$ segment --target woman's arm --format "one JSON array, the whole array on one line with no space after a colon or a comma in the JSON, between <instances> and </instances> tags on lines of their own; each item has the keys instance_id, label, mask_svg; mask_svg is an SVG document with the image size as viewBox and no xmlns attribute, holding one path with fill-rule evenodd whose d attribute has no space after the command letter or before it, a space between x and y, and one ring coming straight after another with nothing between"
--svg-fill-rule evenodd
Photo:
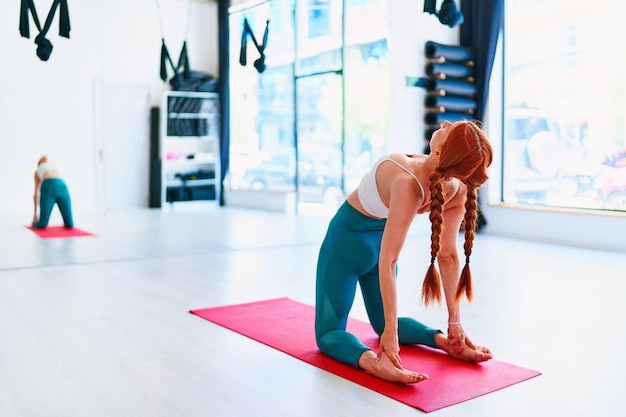
<instances>
[{"instance_id":1,"label":"woman's arm","mask_svg":"<svg viewBox=\"0 0 626 417\"><path fill-rule=\"evenodd\" d=\"M38 176L36 171L34 177L35 187L33 199L34 205L33 223L37 221L38 219L38 212L40 193L40 189L41 181Z\"/></svg>"},{"instance_id":2,"label":"woman's arm","mask_svg":"<svg viewBox=\"0 0 626 417\"><path fill-rule=\"evenodd\" d=\"M410 226L415 216L423 197L415 192L417 186L413 178L396 178L392 183L389 195L389 212L381 244L379 259L379 278L385 318L385 328L381 337L380 346L378 354L379 358L383 353L389 357L396 367L401 368L401 363L399 355L397 298L396 279L396 265Z\"/></svg>"},{"instance_id":3,"label":"woman's arm","mask_svg":"<svg viewBox=\"0 0 626 417\"><path fill-rule=\"evenodd\" d=\"M443 212L443 223L444 227L440 236L440 250L438 254L438 263L442 280L444 292L448 313L448 336L453 344L458 348L462 348L461 342L465 340L466 336L461 324L460 304L455 300L456 292L461 270L458 249L458 239L460 226L465 212L466 189L464 184L461 183L454 196L444 205Z\"/></svg>"}]
</instances>

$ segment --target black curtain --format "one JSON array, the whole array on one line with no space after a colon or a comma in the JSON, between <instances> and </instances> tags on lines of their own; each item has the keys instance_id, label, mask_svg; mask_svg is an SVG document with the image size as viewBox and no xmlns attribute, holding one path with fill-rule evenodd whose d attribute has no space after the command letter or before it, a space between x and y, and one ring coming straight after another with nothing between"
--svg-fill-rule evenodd
<instances>
[{"instance_id":1,"label":"black curtain","mask_svg":"<svg viewBox=\"0 0 626 417\"><path fill-rule=\"evenodd\" d=\"M229 128L229 31L229 15L228 11L230 4L230 0L219 0L218 5L218 18L219 70L218 92L220 93L220 111L221 115L220 138L220 162L221 180L219 186L221 190L220 195L220 205L224 205L224 179L229 168L229 139L230 135Z\"/></svg>"},{"instance_id":2,"label":"black curtain","mask_svg":"<svg viewBox=\"0 0 626 417\"><path fill-rule=\"evenodd\" d=\"M476 106L474 118L483 122L485 108L489 92L489 81L491 76L497 43L503 22L503 7L504 0L462 0L460 9L464 16L464 22L460 28L460 45L472 49L475 57L475 70L474 74L476 90ZM487 225L487 220L479 209L477 221L477 232Z\"/></svg>"},{"instance_id":3,"label":"black curtain","mask_svg":"<svg viewBox=\"0 0 626 417\"><path fill-rule=\"evenodd\" d=\"M499 34L501 30L503 21L503 6L504 0L461 0L460 10L464 15L464 22L460 28L460 45L471 48L474 52L475 58L475 84L477 88L475 118L482 121L489 91L489 83Z\"/></svg>"}]
</instances>

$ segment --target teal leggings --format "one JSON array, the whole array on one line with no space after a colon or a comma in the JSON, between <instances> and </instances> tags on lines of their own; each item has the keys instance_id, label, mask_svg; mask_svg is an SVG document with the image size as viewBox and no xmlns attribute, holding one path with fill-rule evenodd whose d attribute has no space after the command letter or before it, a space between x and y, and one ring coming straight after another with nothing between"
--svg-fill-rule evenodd
<instances>
[{"instance_id":1,"label":"teal leggings","mask_svg":"<svg viewBox=\"0 0 626 417\"><path fill-rule=\"evenodd\" d=\"M35 228L42 229L47 227L52 210L55 204L58 205L65 227L70 228L74 227L72 212L70 195L67 187L64 181L59 178L48 178L43 180L40 186L39 211L39 220L31 225Z\"/></svg>"},{"instance_id":2,"label":"teal leggings","mask_svg":"<svg viewBox=\"0 0 626 417\"><path fill-rule=\"evenodd\" d=\"M369 320L376 333L380 336L385 326L383 307L379 281L378 267L379 251L386 220L378 220L362 215L345 201L331 221L325 238L321 246L317 265L315 330L317 345L321 352L340 361L357 367L360 356L369 349L358 339L346 330L348 316L354 300L358 282L360 286ZM399 343L404 344L421 344L436 348L435 335L440 331L428 327L412 318L402 317L398 321Z\"/></svg>"}]
</instances>

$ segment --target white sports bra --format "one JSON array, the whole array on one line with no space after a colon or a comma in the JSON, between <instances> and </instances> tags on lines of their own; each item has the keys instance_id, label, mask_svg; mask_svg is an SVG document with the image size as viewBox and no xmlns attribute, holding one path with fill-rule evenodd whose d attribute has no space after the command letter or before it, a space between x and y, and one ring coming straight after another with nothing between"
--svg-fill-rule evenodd
<instances>
[{"instance_id":1,"label":"white sports bra","mask_svg":"<svg viewBox=\"0 0 626 417\"><path fill-rule=\"evenodd\" d=\"M41 179L42 179L46 172L53 171L58 171L58 169L54 163L50 162L46 162L39 164L39 165L37 169L37 174L40 180Z\"/></svg>"},{"instance_id":2,"label":"white sports bra","mask_svg":"<svg viewBox=\"0 0 626 417\"><path fill-rule=\"evenodd\" d=\"M371 215L380 218L387 218L389 210L382 200L376 184L376 173L378 168L383 162L390 161L413 177L419 186L423 196L425 195L423 186L414 174L409 170L398 162L392 159L388 155L380 158L363 177L360 183L357 191L360 202L364 210Z\"/></svg>"}]
</instances>

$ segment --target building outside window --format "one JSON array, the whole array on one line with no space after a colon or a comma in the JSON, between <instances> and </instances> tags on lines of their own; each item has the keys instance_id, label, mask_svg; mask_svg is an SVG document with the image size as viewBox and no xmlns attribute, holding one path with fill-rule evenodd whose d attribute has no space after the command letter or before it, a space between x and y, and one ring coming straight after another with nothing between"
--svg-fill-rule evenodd
<instances>
[{"instance_id":1,"label":"building outside window","mask_svg":"<svg viewBox=\"0 0 626 417\"><path fill-rule=\"evenodd\" d=\"M626 59L620 46L626 36L626 26L608 17L623 15L626 11L626 2L619 0L599 0L591 5L583 2L528 0L505 0L504 42L503 181L503 202L537 206L626 211L626 77L622 74Z\"/></svg>"}]
</instances>

